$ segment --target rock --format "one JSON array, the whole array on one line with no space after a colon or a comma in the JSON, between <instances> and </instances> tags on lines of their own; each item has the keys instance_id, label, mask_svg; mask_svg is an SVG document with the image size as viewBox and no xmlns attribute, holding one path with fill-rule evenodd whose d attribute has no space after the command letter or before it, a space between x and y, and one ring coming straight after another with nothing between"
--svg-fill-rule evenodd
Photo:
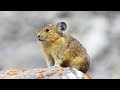
<instances>
[{"instance_id":1,"label":"rock","mask_svg":"<svg viewBox=\"0 0 120 90\"><path fill-rule=\"evenodd\" d=\"M55 67L51 67L49 68L41 68L33 69L23 70L17 69L5 71L1 71L0 74L0 79L91 79L91 78L90 76L86 74L81 72L74 68L71 68L67 67L69 68Z\"/></svg>"}]
</instances>

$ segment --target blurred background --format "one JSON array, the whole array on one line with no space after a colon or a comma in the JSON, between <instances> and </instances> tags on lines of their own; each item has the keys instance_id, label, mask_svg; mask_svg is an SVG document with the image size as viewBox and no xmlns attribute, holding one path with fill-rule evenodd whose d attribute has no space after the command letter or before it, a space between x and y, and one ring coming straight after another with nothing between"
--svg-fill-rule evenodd
<instances>
[{"instance_id":1,"label":"blurred background","mask_svg":"<svg viewBox=\"0 0 120 90\"><path fill-rule=\"evenodd\" d=\"M61 22L59 21L64 21L69 24L68 25L68 31L65 33L71 35L81 42L86 49L91 59L91 63L90 68L88 72L92 77L93 78L99 79L110 78L120 78L120 69L119 71L120 65L120 16L120 12L118 11L0 11L0 70L17 69L26 69L43 68L47 67L45 60L42 53L41 44L38 40L37 36L36 36L39 30L39 28L47 24L56 23Z\"/></svg>"}]
</instances>

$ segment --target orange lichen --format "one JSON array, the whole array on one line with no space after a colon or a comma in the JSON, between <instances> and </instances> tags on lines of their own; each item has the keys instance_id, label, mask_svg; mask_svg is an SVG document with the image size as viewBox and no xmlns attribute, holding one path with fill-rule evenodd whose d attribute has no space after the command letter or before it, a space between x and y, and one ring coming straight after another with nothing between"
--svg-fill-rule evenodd
<instances>
[{"instance_id":1,"label":"orange lichen","mask_svg":"<svg viewBox=\"0 0 120 90\"><path fill-rule=\"evenodd\" d=\"M48 77L52 76L58 72L54 71L52 72L47 74L47 76L50 76Z\"/></svg>"},{"instance_id":2,"label":"orange lichen","mask_svg":"<svg viewBox=\"0 0 120 90\"><path fill-rule=\"evenodd\" d=\"M93 79L92 78L89 74L85 73L85 74L89 79Z\"/></svg>"},{"instance_id":3,"label":"orange lichen","mask_svg":"<svg viewBox=\"0 0 120 90\"><path fill-rule=\"evenodd\" d=\"M62 76L64 71L64 68L62 66L60 71L59 69L58 72L59 76Z\"/></svg>"},{"instance_id":4,"label":"orange lichen","mask_svg":"<svg viewBox=\"0 0 120 90\"><path fill-rule=\"evenodd\" d=\"M62 76L63 74L63 72L59 72L59 76Z\"/></svg>"},{"instance_id":5,"label":"orange lichen","mask_svg":"<svg viewBox=\"0 0 120 90\"><path fill-rule=\"evenodd\" d=\"M45 70L44 70L37 72L37 73L40 78L44 78L45 76L45 74L43 74L47 71Z\"/></svg>"},{"instance_id":6,"label":"orange lichen","mask_svg":"<svg viewBox=\"0 0 120 90\"><path fill-rule=\"evenodd\" d=\"M61 70L64 71L64 69L65 68L61 67Z\"/></svg>"},{"instance_id":7,"label":"orange lichen","mask_svg":"<svg viewBox=\"0 0 120 90\"><path fill-rule=\"evenodd\" d=\"M46 77L45 76L43 73L39 73L39 77L42 78Z\"/></svg>"},{"instance_id":8,"label":"orange lichen","mask_svg":"<svg viewBox=\"0 0 120 90\"><path fill-rule=\"evenodd\" d=\"M88 79L92 79L90 75L86 73L84 73L82 74L82 78L83 80L86 76Z\"/></svg>"},{"instance_id":9,"label":"orange lichen","mask_svg":"<svg viewBox=\"0 0 120 90\"><path fill-rule=\"evenodd\" d=\"M58 76L64 75L63 74L63 72L64 68L62 68L60 69L47 74L49 76L53 76L54 74L58 74Z\"/></svg>"},{"instance_id":10,"label":"orange lichen","mask_svg":"<svg viewBox=\"0 0 120 90\"><path fill-rule=\"evenodd\" d=\"M18 75L18 71L16 70L11 70L6 73L8 76Z\"/></svg>"}]
</instances>

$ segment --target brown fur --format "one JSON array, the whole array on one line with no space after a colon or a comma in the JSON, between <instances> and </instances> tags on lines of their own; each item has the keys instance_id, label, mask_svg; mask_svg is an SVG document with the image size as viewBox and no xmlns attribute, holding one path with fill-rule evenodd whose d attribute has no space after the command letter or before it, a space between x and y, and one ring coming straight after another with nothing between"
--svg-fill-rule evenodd
<instances>
[{"instance_id":1,"label":"brown fur","mask_svg":"<svg viewBox=\"0 0 120 90\"><path fill-rule=\"evenodd\" d=\"M58 65L62 67L70 67L75 68L83 72L87 72L87 71L89 68L90 60L89 62L89 57L84 47L74 38L72 36L66 35L62 33L60 33L56 24L50 24L46 26L42 28L41 28L38 34L39 38L38 36L39 39L42 43L43 52L48 66L51 66ZM49 29L48 33L47 31L46 33L46 29Z\"/></svg>"}]
</instances>

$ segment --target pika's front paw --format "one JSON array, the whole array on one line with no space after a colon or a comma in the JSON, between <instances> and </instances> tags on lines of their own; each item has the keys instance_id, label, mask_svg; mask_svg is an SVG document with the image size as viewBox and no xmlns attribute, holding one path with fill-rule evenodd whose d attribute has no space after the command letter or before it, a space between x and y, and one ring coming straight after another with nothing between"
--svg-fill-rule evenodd
<instances>
[{"instance_id":1,"label":"pika's front paw","mask_svg":"<svg viewBox=\"0 0 120 90\"><path fill-rule=\"evenodd\" d=\"M61 67L58 65L54 65L54 67Z\"/></svg>"}]
</instances>

